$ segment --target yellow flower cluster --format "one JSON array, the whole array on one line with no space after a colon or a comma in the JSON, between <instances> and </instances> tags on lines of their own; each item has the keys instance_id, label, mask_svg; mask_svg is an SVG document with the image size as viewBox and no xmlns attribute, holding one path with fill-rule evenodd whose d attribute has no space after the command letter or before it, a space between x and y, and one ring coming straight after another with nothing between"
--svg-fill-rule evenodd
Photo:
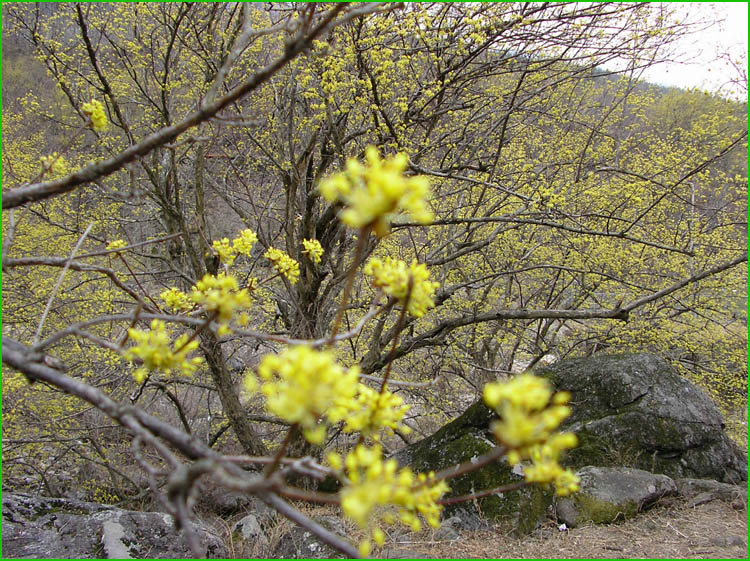
<instances>
[{"instance_id":1,"label":"yellow flower cluster","mask_svg":"<svg viewBox=\"0 0 750 561\"><path fill-rule=\"evenodd\" d=\"M410 406L403 403L403 399L386 390L381 393L365 385L359 383L357 396L347 404L343 404L329 415L331 422L345 420L344 433L359 432L365 437L370 437L377 441L380 429L387 428L392 432L397 429L404 434L410 433L412 429L400 423L405 414L409 410Z\"/></svg>"},{"instance_id":2,"label":"yellow flower cluster","mask_svg":"<svg viewBox=\"0 0 750 561\"><path fill-rule=\"evenodd\" d=\"M236 258L236 254L229 241L226 237L222 239L213 241L212 247L218 256L221 262L231 266Z\"/></svg>"},{"instance_id":3,"label":"yellow flower cluster","mask_svg":"<svg viewBox=\"0 0 750 561\"><path fill-rule=\"evenodd\" d=\"M150 330L144 331L134 328L128 330L129 337L137 344L126 350L123 356L129 360L139 359L143 361L143 365L135 371L134 376L137 382L141 383L149 371L160 370L169 375L174 369L186 375L191 375L204 360L199 356L188 360L187 355L198 347L198 341L188 341L188 335L184 334L177 338L173 346L170 346L170 336L164 323L159 320L153 320L150 325Z\"/></svg>"},{"instance_id":4,"label":"yellow flower cluster","mask_svg":"<svg viewBox=\"0 0 750 561\"><path fill-rule=\"evenodd\" d=\"M325 351L317 351L307 346L290 347L277 355L265 355L258 368L258 375L262 382L261 391L266 398L266 407L268 411L293 424L298 424L307 440L315 444L323 444L326 434L326 424L318 422L323 418L338 410L354 398L358 383L359 369L355 367L347 369L336 363L333 353ZM250 373L245 379L245 389L253 393L257 388L258 381Z\"/></svg>"},{"instance_id":5,"label":"yellow flower cluster","mask_svg":"<svg viewBox=\"0 0 750 561\"><path fill-rule=\"evenodd\" d=\"M554 395L549 383L546 379L526 373L507 381L487 384L484 389L484 402L498 413L500 420L494 422L491 428L497 439L508 447L508 463L515 464L524 459L531 459L532 465L525 469L526 481L555 484L558 495L566 495L578 490L578 478L569 470L565 470L557 463L563 451L577 446L577 436L572 433L553 433L570 414L570 408L566 405L570 399L570 392L559 392Z\"/></svg>"},{"instance_id":6,"label":"yellow flower cluster","mask_svg":"<svg viewBox=\"0 0 750 561\"><path fill-rule=\"evenodd\" d=\"M579 478L571 470L563 469L558 462L560 456L563 451L577 446L578 441L576 435L572 433L560 433L552 435L544 444L539 444L529 447L529 457L532 462L532 466L527 466L524 471L526 481L544 484L551 483L555 485L557 495L566 496L577 491L580 483Z\"/></svg>"},{"instance_id":7,"label":"yellow flower cluster","mask_svg":"<svg viewBox=\"0 0 750 561\"><path fill-rule=\"evenodd\" d=\"M366 166L351 157L347 162L345 171L334 174L322 181L319 188L324 198L330 202L342 201L346 207L339 218L346 224L354 228L372 227L377 235L381 237L389 233L393 215L402 212L410 214L413 219L424 225L432 221L433 215L425 200L429 195L429 180L423 176L405 177L404 173L408 164L407 156L401 153L385 160L381 159L376 147L368 146L365 152Z\"/></svg>"},{"instance_id":8,"label":"yellow flower cluster","mask_svg":"<svg viewBox=\"0 0 750 561\"><path fill-rule=\"evenodd\" d=\"M58 156L58 152L54 152L49 156L45 156L41 157L41 162L45 169L47 169L51 172L53 176L62 176L68 174L70 171L70 167L66 160L62 156Z\"/></svg>"},{"instance_id":9,"label":"yellow flower cluster","mask_svg":"<svg viewBox=\"0 0 750 561\"><path fill-rule=\"evenodd\" d=\"M120 249L126 247L128 244L124 240L120 239L112 241L106 247L107 250Z\"/></svg>"},{"instance_id":10,"label":"yellow flower cluster","mask_svg":"<svg viewBox=\"0 0 750 561\"><path fill-rule=\"evenodd\" d=\"M284 251L273 248L269 248L263 256L271 261L272 265L277 271L288 279L291 284L295 284L298 280L299 276L299 263L284 252Z\"/></svg>"},{"instance_id":11,"label":"yellow flower cluster","mask_svg":"<svg viewBox=\"0 0 750 561\"><path fill-rule=\"evenodd\" d=\"M238 255L250 256L251 249L257 241L257 234L250 229L241 230L239 237L233 239L231 245L228 238L224 238L213 242L212 247L217 253L222 263L231 266Z\"/></svg>"},{"instance_id":12,"label":"yellow flower cluster","mask_svg":"<svg viewBox=\"0 0 750 561\"><path fill-rule=\"evenodd\" d=\"M251 303L250 296L247 289L239 290L237 279L233 276L221 273L217 275L206 274L201 280L197 282L189 296L190 300L194 303L203 306L206 311L216 313L219 322L225 324L229 322L236 311L248 309ZM174 299L180 296L173 296Z\"/></svg>"},{"instance_id":13,"label":"yellow flower cluster","mask_svg":"<svg viewBox=\"0 0 750 561\"><path fill-rule=\"evenodd\" d=\"M387 257L383 260L374 257L367 263L363 271L367 275L372 276L374 286L383 288L386 293L396 298L403 304L409 291L409 279L412 278L412 286L407 309L409 313L416 317L422 317L428 309L434 307L434 293L439 286L438 282L429 281L430 272L424 264L418 264L415 259L409 267L403 261Z\"/></svg>"},{"instance_id":14,"label":"yellow flower cluster","mask_svg":"<svg viewBox=\"0 0 750 561\"><path fill-rule=\"evenodd\" d=\"M187 295L174 287L164 291L160 294L160 298L164 301L167 307L173 312L182 312L191 310L194 306L194 304Z\"/></svg>"},{"instance_id":15,"label":"yellow flower cluster","mask_svg":"<svg viewBox=\"0 0 750 561\"><path fill-rule=\"evenodd\" d=\"M349 481L340 491L342 511L362 528L371 528L370 535L377 545L382 546L385 540L385 534L378 524L381 520L387 524L393 524L397 518L384 507L391 505L395 507L398 520L417 532L421 529L420 513L431 527L438 527L442 506L436 502L450 487L443 481L434 481L434 473L415 475L408 467L399 469L395 459L384 461L381 447L377 445L371 448L359 445L343 460L336 452L328 455L329 463L334 470L341 472L344 467ZM364 556L369 554L372 544L369 537L360 543L360 553ZM380 517L376 511L380 508L385 510Z\"/></svg>"},{"instance_id":16,"label":"yellow flower cluster","mask_svg":"<svg viewBox=\"0 0 750 561\"><path fill-rule=\"evenodd\" d=\"M98 132L102 132L106 131L108 127L108 123L105 111L103 106L99 101L94 99L89 102L82 105L82 109L83 113L90 117L92 126L93 129Z\"/></svg>"},{"instance_id":17,"label":"yellow flower cluster","mask_svg":"<svg viewBox=\"0 0 750 561\"><path fill-rule=\"evenodd\" d=\"M304 248L303 253L307 253L312 261L316 263L320 263L323 255L324 251L319 241L315 239L309 240L305 238L302 242Z\"/></svg>"}]
</instances>

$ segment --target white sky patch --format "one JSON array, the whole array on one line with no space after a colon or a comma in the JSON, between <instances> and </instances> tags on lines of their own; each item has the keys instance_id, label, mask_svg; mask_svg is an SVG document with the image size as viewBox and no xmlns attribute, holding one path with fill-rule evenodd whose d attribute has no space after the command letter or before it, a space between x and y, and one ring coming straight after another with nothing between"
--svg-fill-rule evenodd
<instances>
[{"instance_id":1,"label":"white sky patch","mask_svg":"<svg viewBox=\"0 0 750 561\"><path fill-rule=\"evenodd\" d=\"M683 62L661 63L646 70L641 78L653 83L684 88L695 87L713 92L720 92L724 95L734 98L747 98L746 80L747 72L748 37L748 4L744 2L730 2L726 3L669 3L669 7L675 9L679 15L687 21L714 21L710 25L706 26L700 31L679 39L672 49L675 59ZM745 84L745 88L739 87L731 80L742 80ZM739 73L735 65L742 69Z\"/></svg>"}]
</instances>

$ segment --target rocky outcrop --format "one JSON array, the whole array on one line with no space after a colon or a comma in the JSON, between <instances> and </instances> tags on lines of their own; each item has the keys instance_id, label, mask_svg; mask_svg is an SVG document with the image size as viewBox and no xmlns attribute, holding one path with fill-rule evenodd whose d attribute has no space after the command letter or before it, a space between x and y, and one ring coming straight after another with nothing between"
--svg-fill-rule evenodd
<instances>
[{"instance_id":1,"label":"rocky outcrop","mask_svg":"<svg viewBox=\"0 0 750 561\"><path fill-rule=\"evenodd\" d=\"M625 466L668 475L673 478L681 477L711 479L728 483L747 481L747 457L725 432L721 413L707 394L680 376L661 358L647 354L600 356L562 362L536 372L549 378L557 389L570 391L572 413L562 428L578 433L580 446L570 452L566 460L571 466Z\"/></svg>"},{"instance_id":2,"label":"rocky outcrop","mask_svg":"<svg viewBox=\"0 0 750 561\"><path fill-rule=\"evenodd\" d=\"M575 527L585 522L608 523L624 520L632 517L664 496L677 494L677 487L674 481L667 476L630 468L606 468L587 466L576 472L581 479L580 491L568 497L561 497L554 500L557 519L568 527Z\"/></svg>"},{"instance_id":3,"label":"rocky outcrop","mask_svg":"<svg viewBox=\"0 0 750 561\"><path fill-rule=\"evenodd\" d=\"M35 497L5 492L2 497L2 541L4 558L68 558L72 559L93 558L139 559L144 558L180 558L193 557L183 535L176 530L171 516L163 513L127 511L110 506L67 499ZM222 541L207 528L196 526L204 558L214 558L227 556Z\"/></svg>"},{"instance_id":4,"label":"rocky outcrop","mask_svg":"<svg viewBox=\"0 0 750 561\"><path fill-rule=\"evenodd\" d=\"M677 374L663 359L647 354L596 357L564 361L536 372L551 381L557 390L566 390L572 393L571 407L573 412L562 428L578 433L580 446L569 453L563 463L575 469L586 466L635 468L672 477L711 479L731 483L747 481L747 457L726 434L720 412L704 392ZM478 457L494 445L488 426L494 415L479 399L462 415L430 436L394 454L399 463L421 471L439 470ZM552 498L550 493L534 487L499 495L492 495L458 508L471 508L477 503L484 515L492 519L509 516L514 517L517 534L532 531L543 518ZM522 467L513 468L502 462L495 463L451 481L452 495L462 495L522 480Z\"/></svg>"},{"instance_id":5,"label":"rocky outcrop","mask_svg":"<svg viewBox=\"0 0 750 561\"><path fill-rule=\"evenodd\" d=\"M463 414L430 436L399 451L392 456L402 465L407 465L420 472L436 471L477 458L491 449L495 444L488 425L495 414L480 401L474 404ZM478 500L460 504L444 509L447 516L463 512L467 515L477 514L476 509L480 510L481 515L491 520L510 519L517 534L524 535L534 530L545 517L552 498L551 493L535 486L484 497ZM496 488L523 480L523 470L515 468L500 460L478 470L451 480L449 497L466 495L483 490Z\"/></svg>"}]
</instances>

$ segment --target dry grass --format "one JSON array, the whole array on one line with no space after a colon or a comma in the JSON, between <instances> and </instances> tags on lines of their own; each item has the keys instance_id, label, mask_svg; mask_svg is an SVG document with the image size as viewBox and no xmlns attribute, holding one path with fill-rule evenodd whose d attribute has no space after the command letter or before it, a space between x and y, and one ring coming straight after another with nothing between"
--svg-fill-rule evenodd
<instances>
[{"instance_id":1,"label":"dry grass","mask_svg":"<svg viewBox=\"0 0 750 561\"><path fill-rule=\"evenodd\" d=\"M728 503L715 501L693 508L688 507L684 501L672 500L661 504L631 520L611 525L591 525L560 531L555 523L550 522L529 537L522 539L493 532L476 533L451 543L409 545L410 549L430 557L453 558L518 558L522 559L545 558L573 559L578 558L730 558L747 559L747 508L737 511ZM713 540L733 536L742 537L743 545L718 546Z\"/></svg>"},{"instance_id":2,"label":"dry grass","mask_svg":"<svg viewBox=\"0 0 750 561\"><path fill-rule=\"evenodd\" d=\"M425 530L417 534L394 532L383 549L373 552L375 557L470 558L486 559L499 558L533 559L676 558L690 559L727 558L746 559L748 522L746 505L739 510L728 503L716 500L691 509L682 498L663 501L650 510L631 520L611 525L591 525L560 531L554 522L549 521L532 535L521 539L514 537L510 531L501 526L494 526L490 530L470 533L462 532L460 539L452 541L435 540L435 530ZM267 531L268 543L250 544L229 540L228 551L235 558L271 558L276 545L284 534L293 526L288 520L279 520L277 525ZM308 506L304 511L314 517L336 514L332 508L312 508ZM733 537L740 538L743 545L729 545L716 542ZM350 539L357 540L357 531L347 525Z\"/></svg>"}]
</instances>

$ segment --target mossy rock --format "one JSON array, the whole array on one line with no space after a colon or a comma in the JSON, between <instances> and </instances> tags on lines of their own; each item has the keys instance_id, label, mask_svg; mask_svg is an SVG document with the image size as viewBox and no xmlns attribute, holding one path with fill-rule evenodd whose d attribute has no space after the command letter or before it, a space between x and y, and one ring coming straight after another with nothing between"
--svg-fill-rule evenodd
<instances>
[{"instance_id":1,"label":"mossy rock","mask_svg":"<svg viewBox=\"0 0 750 561\"><path fill-rule=\"evenodd\" d=\"M478 458L493 448L495 444L488 429L490 422L494 415L483 403L477 402L462 415L432 435L398 452L393 456L402 465L409 465L413 470L421 472L437 471ZM494 521L505 520L511 521L517 534L524 535L533 531L544 518L553 498L551 492L533 486L504 493L491 495L467 502L445 507L445 517L463 511L469 511ZM521 481L523 477L519 470L514 470L502 459L475 471L450 480L451 490L447 497L467 495Z\"/></svg>"},{"instance_id":2,"label":"mossy rock","mask_svg":"<svg viewBox=\"0 0 750 561\"><path fill-rule=\"evenodd\" d=\"M724 431L724 422L718 409L707 394L683 378L663 359L649 354L599 356L565 361L537 371L538 375L547 377L556 389L570 391L572 415L563 423L562 429L577 432L580 445L566 456L565 463L570 467L577 468L587 465L632 467L675 477L708 478L735 484L747 480L747 457Z\"/></svg>"},{"instance_id":3,"label":"mossy rock","mask_svg":"<svg viewBox=\"0 0 750 561\"><path fill-rule=\"evenodd\" d=\"M677 494L677 487L674 480L664 475L651 473L643 470L628 468L607 468L587 466L577 472L581 480L580 491L568 497L555 499L555 503L558 520L570 527L574 527L587 522L600 524L617 522L631 518L663 497Z\"/></svg>"}]
</instances>

